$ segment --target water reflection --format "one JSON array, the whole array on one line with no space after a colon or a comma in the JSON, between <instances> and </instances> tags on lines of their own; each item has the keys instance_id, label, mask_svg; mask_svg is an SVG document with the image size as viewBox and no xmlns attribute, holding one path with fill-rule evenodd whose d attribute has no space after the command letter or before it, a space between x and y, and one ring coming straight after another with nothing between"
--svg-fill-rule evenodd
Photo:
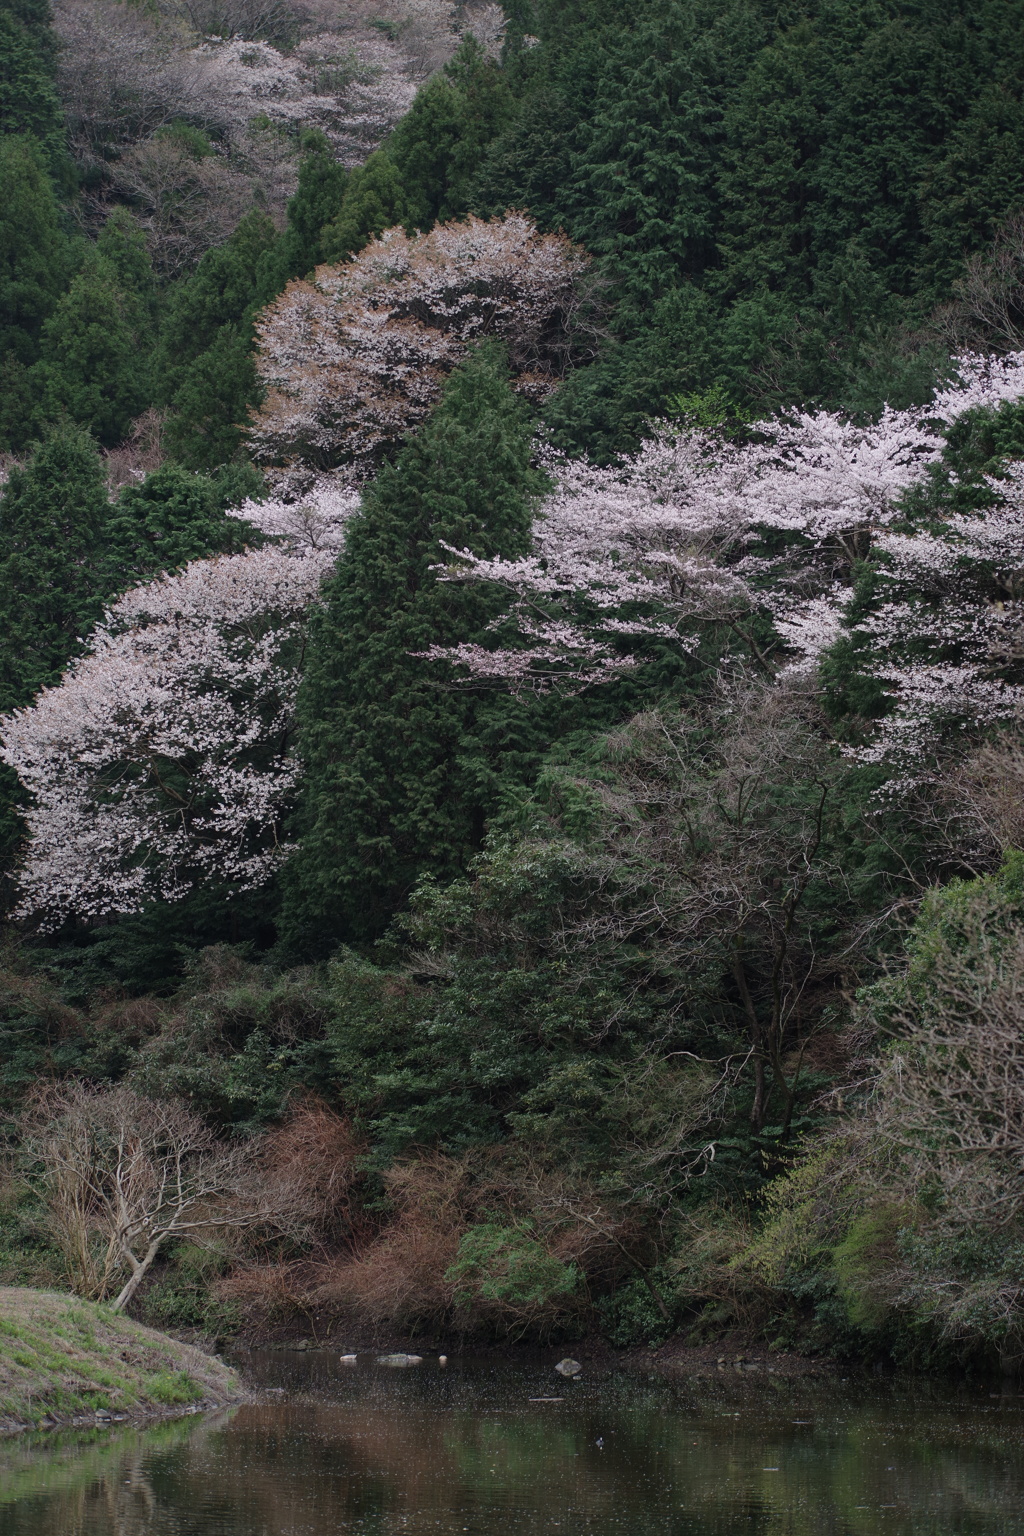
<instances>
[{"instance_id":1,"label":"water reflection","mask_svg":"<svg viewBox=\"0 0 1024 1536\"><path fill-rule=\"evenodd\" d=\"M0 1536L319 1536L325 1532L381 1536L524 1536L529 1531L594 1536L814 1536L884 1532L897 1536L1024 1536L1024 1403L1017 1395L951 1394L947 1387L883 1388L778 1382L777 1378L672 1382L591 1370L579 1382L559 1383L547 1359L513 1368L476 1360L395 1372L366 1363L343 1368L331 1354L253 1356L249 1371L269 1392L223 1416L165 1424L148 1431L114 1430L21 1439L0 1446ZM562 1396L561 1403L529 1403L539 1395Z\"/></svg>"}]
</instances>

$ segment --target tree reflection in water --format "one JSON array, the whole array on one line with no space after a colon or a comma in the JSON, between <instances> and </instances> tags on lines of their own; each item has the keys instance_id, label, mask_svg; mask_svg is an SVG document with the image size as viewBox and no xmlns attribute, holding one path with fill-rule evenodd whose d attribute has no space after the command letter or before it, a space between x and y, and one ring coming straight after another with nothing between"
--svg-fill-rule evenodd
<instances>
[{"instance_id":1,"label":"tree reflection in water","mask_svg":"<svg viewBox=\"0 0 1024 1536\"><path fill-rule=\"evenodd\" d=\"M1024 1397L936 1385L883 1387L781 1381L768 1376L672 1382L623 1373L590 1371L565 1387L562 1403L531 1404L549 1383L550 1362L512 1366L476 1361L393 1373L364 1361L353 1371L325 1353L252 1357L252 1374L265 1385L288 1386L286 1396L258 1397L229 1413L138 1430L125 1427L18 1439L0 1447L0 1536L314 1536L349 1532L364 1536L518 1536L547 1531L574 1536L749 1536L818 1536L825 1532L911 1536L1024 1536Z\"/></svg>"}]
</instances>

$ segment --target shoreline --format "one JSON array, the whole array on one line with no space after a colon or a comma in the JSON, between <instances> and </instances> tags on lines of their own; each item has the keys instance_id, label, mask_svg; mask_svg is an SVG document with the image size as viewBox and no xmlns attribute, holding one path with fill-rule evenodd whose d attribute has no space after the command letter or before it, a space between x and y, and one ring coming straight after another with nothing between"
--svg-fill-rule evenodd
<instances>
[{"instance_id":1,"label":"shoreline","mask_svg":"<svg viewBox=\"0 0 1024 1536\"><path fill-rule=\"evenodd\" d=\"M444 1354L454 1361L460 1354L513 1362L551 1355L554 1360L569 1355L586 1365L689 1377L763 1375L779 1379L834 1378L842 1373L857 1375L862 1368L794 1350L771 1350L761 1341L739 1334L727 1334L714 1343L696 1346L685 1345L682 1335L673 1336L655 1348L636 1347L616 1348L598 1336L549 1344L510 1342L478 1342L456 1336L432 1335L415 1337L389 1332L374 1335L355 1328L347 1330L334 1323L320 1335L291 1333L281 1330L259 1331L223 1341L197 1336L188 1340L199 1348L221 1346L229 1357L241 1360L250 1352L312 1353L319 1352L365 1356L409 1352L429 1357Z\"/></svg>"}]
</instances>

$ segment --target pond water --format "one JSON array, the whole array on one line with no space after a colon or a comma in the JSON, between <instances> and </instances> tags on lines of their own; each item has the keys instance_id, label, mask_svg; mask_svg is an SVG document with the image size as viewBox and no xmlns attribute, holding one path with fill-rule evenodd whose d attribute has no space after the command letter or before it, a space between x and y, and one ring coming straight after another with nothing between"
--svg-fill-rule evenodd
<instances>
[{"instance_id":1,"label":"pond water","mask_svg":"<svg viewBox=\"0 0 1024 1536\"><path fill-rule=\"evenodd\" d=\"M0 1444L0 1536L375 1536L802 1536L983 1536L1024 1536L1024 1398L1013 1388L995 1392L933 1383L884 1385L721 1372L711 1378L676 1380L590 1366L576 1381L563 1381L552 1369L555 1353L513 1363L454 1358L445 1369L431 1359L405 1370L379 1365L368 1355L345 1367L331 1351L302 1353L265 1352L243 1357L243 1370L259 1389L254 1400L217 1415L189 1417L138 1430L124 1425L20 1437Z\"/></svg>"}]
</instances>

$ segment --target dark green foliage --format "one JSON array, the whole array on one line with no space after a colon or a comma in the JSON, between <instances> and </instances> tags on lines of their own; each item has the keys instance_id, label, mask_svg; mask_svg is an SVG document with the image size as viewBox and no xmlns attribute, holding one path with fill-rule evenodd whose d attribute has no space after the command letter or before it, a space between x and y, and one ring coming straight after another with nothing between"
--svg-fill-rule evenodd
<instances>
[{"instance_id":1,"label":"dark green foliage","mask_svg":"<svg viewBox=\"0 0 1024 1536\"><path fill-rule=\"evenodd\" d=\"M163 1264L157 1266L140 1292L135 1309L138 1318L148 1326L164 1330L197 1329L209 1337L231 1336L240 1330L244 1318L237 1304L217 1295L217 1281L229 1267L228 1255L209 1243L201 1246L184 1242L167 1247Z\"/></svg>"},{"instance_id":2,"label":"dark green foliage","mask_svg":"<svg viewBox=\"0 0 1024 1536\"><path fill-rule=\"evenodd\" d=\"M189 365L214 342L222 326L239 324L261 297L259 282L261 259L273 249L278 237L269 217L255 210L247 215L223 245L209 249L201 259L194 273L177 285L170 296L161 328L159 368L166 398L171 398L184 377Z\"/></svg>"},{"instance_id":3,"label":"dark green foliage","mask_svg":"<svg viewBox=\"0 0 1024 1536\"><path fill-rule=\"evenodd\" d=\"M157 283L143 230L130 212L123 208L115 208L107 218L97 238L96 248L99 255L112 271L121 290L133 304L139 325L153 325L157 317L158 305Z\"/></svg>"},{"instance_id":4,"label":"dark green foliage","mask_svg":"<svg viewBox=\"0 0 1024 1536\"><path fill-rule=\"evenodd\" d=\"M26 954L15 951L6 955L4 967L0 972L0 1122L12 1116L40 1080L76 1074L97 1081L110 1080L122 1074L140 1037L137 1020L133 1026L123 1013L100 1006L93 1018L67 1001L49 979L34 971Z\"/></svg>"},{"instance_id":5,"label":"dark green foliage","mask_svg":"<svg viewBox=\"0 0 1024 1536\"><path fill-rule=\"evenodd\" d=\"M494 803L504 766L522 763L525 708L504 697L484 702L463 691L446 689L443 671L413 654L433 645L485 636L486 623L497 610L494 598L477 587L439 582L432 568L446 559L446 545L493 555L524 550L540 478L530 466L530 423L509 388L501 352L483 346L454 374L434 415L368 491L361 515L350 525L346 548L314 629L300 704L303 755L307 764L302 846L292 865L290 921L315 948L330 948L340 937L378 933L422 872L453 876L480 838L486 813Z\"/></svg>"},{"instance_id":6,"label":"dark green foliage","mask_svg":"<svg viewBox=\"0 0 1024 1536\"><path fill-rule=\"evenodd\" d=\"M176 465L167 465L147 476L142 483L125 487L111 512L109 538L115 566L123 572L125 583L150 573L175 569L193 560L221 553L234 553L260 542L260 536L245 523L226 515L226 509L260 493L262 485L261 476L248 465L225 466L212 475L196 474Z\"/></svg>"},{"instance_id":7,"label":"dark green foliage","mask_svg":"<svg viewBox=\"0 0 1024 1536\"><path fill-rule=\"evenodd\" d=\"M175 458L191 469L209 469L229 461L239 448L248 410L260 397L254 363L252 319L259 306L276 291L266 269L279 238L269 217L255 210L242 220L227 242L206 252L193 273L171 293L162 325L156 364L159 399L172 407L167 439Z\"/></svg>"},{"instance_id":8,"label":"dark green foliage","mask_svg":"<svg viewBox=\"0 0 1024 1536\"><path fill-rule=\"evenodd\" d=\"M660 1271L648 1284L638 1276L623 1283L610 1295L601 1299L598 1305L602 1334L617 1348L628 1348L646 1345L652 1347L662 1342L674 1329L673 1325L676 1320L670 1314L666 1319L651 1292L651 1284L657 1285L660 1293L667 1288L668 1276Z\"/></svg>"},{"instance_id":9,"label":"dark green foliage","mask_svg":"<svg viewBox=\"0 0 1024 1536\"><path fill-rule=\"evenodd\" d=\"M109 499L102 466L93 438L79 428L67 424L53 430L25 469L14 469L0 499L0 620L5 638L0 653L0 709L5 711L26 704L40 688L54 683L102 613L107 600L143 576L218 552L231 552L260 539L243 523L225 515L225 508L261 492L261 477L249 468L227 468L208 478L169 465L123 491L114 506Z\"/></svg>"},{"instance_id":10,"label":"dark green foliage","mask_svg":"<svg viewBox=\"0 0 1024 1536\"><path fill-rule=\"evenodd\" d=\"M332 1002L321 977L302 972L280 975L250 962L236 949L215 944L190 957L173 996L165 1006L161 1026L140 1042L131 1064L131 1083L144 1095L185 1098L219 1126L248 1132L281 1118L291 1095L304 1088L333 1098L334 1087L325 1030Z\"/></svg>"},{"instance_id":11,"label":"dark green foliage","mask_svg":"<svg viewBox=\"0 0 1024 1536\"><path fill-rule=\"evenodd\" d=\"M534 1235L535 1224L527 1219L513 1226L498 1222L483 1222L472 1226L461 1239L456 1260L446 1273L445 1279L456 1282L455 1307L466 1312L481 1302L498 1302L523 1313L553 1304L558 1305L580 1290L583 1277L576 1264L562 1262L548 1251Z\"/></svg>"},{"instance_id":12,"label":"dark green foliage","mask_svg":"<svg viewBox=\"0 0 1024 1536\"><path fill-rule=\"evenodd\" d=\"M264 297L268 299L283 288L290 279L307 275L328 257L325 247L325 231L344 206L350 178L344 167L335 160L326 136L318 130L306 130L302 139L304 153L299 169L298 188L288 204L288 224L280 239L261 259L261 274Z\"/></svg>"},{"instance_id":13,"label":"dark green foliage","mask_svg":"<svg viewBox=\"0 0 1024 1536\"><path fill-rule=\"evenodd\" d=\"M450 974L431 977L425 965L421 982L345 955L330 966L331 1015L328 1028L333 1068L346 1106L358 1113L383 1157L394 1157L417 1145L439 1145L451 1151L503 1141L528 1117L525 1135L579 1161L609 1162L609 1130L616 1114L613 1047L605 1041L605 1060L588 1059L590 1042L601 1036L605 1011L624 1000L611 976L595 989L536 953L525 959L497 946L488 957L462 956ZM541 893L535 916L542 916L546 892Z\"/></svg>"},{"instance_id":14,"label":"dark green foliage","mask_svg":"<svg viewBox=\"0 0 1024 1536\"><path fill-rule=\"evenodd\" d=\"M512 96L503 73L469 33L452 61L419 91L413 105L387 143L387 153L401 177L405 221L410 228L428 229L433 225L468 212L471 187L487 147L508 123L513 111Z\"/></svg>"},{"instance_id":15,"label":"dark green foliage","mask_svg":"<svg viewBox=\"0 0 1024 1536\"><path fill-rule=\"evenodd\" d=\"M51 170L63 169L63 116L54 81L56 50L47 0L3 0L0 4L0 131L9 135L28 134L44 149Z\"/></svg>"},{"instance_id":16,"label":"dark green foliage","mask_svg":"<svg viewBox=\"0 0 1024 1536\"><path fill-rule=\"evenodd\" d=\"M991 241L997 222L1022 202L1021 7L1017 2L970 8L958 0L932 6L828 0L800 13L769 1L656 0L577 11L550 0L534 16L544 46L509 59L515 116L492 142L473 188L472 207L487 212L526 206L545 227L561 227L599 256L616 301L617 344L551 404L551 421L564 443L602 453L632 443L643 416L662 410L665 394L720 385L736 398L773 410L797 400L875 411L884 399L904 405L925 400L939 356L912 331L949 292L965 255Z\"/></svg>"},{"instance_id":17,"label":"dark green foliage","mask_svg":"<svg viewBox=\"0 0 1024 1536\"><path fill-rule=\"evenodd\" d=\"M105 541L109 504L101 463L93 440L78 427L64 426L55 429L41 446L26 469L13 471L0 499L0 629L5 639L0 655L0 709L6 711L24 704L42 687L57 680L70 657L79 650L81 640L101 614L108 586Z\"/></svg>"},{"instance_id":18,"label":"dark green foliage","mask_svg":"<svg viewBox=\"0 0 1024 1536\"><path fill-rule=\"evenodd\" d=\"M5 359L7 390L17 390L25 377L11 372L36 361L43 323L51 313L76 263L76 246L63 232L54 188L36 144L27 138L0 137L0 184L5 189L0 214L0 359ZM7 446L22 447L22 441L8 425Z\"/></svg>"},{"instance_id":19,"label":"dark green foliage","mask_svg":"<svg viewBox=\"0 0 1024 1536\"><path fill-rule=\"evenodd\" d=\"M13 470L0 501L0 713L26 705L40 688L57 681L68 660L81 649L81 639L101 615L109 577L104 539L110 505L95 442L80 429L65 425L54 430L24 470ZM25 796L11 768L0 768L0 854L4 870L0 893L5 908L11 895L8 873L23 835L20 811Z\"/></svg>"},{"instance_id":20,"label":"dark green foliage","mask_svg":"<svg viewBox=\"0 0 1024 1536\"><path fill-rule=\"evenodd\" d=\"M251 327L245 323L222 325L209 347L197 357L185 372L171 402L173 412L166 430L167 446L177 461L193 470L211 470L236 458L241 448L249 412L261 399L261 388L255 365Z\"/></svg>"},{"instance_id":21,"label":"dark green foliage","mask_svg":"<svg viewBox=\"0 0 1024 1536\"><path fill-rule=\"evenodd\" d=\"M350 175L338 213L320 234L324 260L337 262L356 252L383 230L404 223L406 216L406 198L402 176L385 149L377 149L362 166L355 168Z\"/></svg>"},{"instance_id":22,"label":"dark green foliage","mask_svg":"<svg viewBox=\"0 0 1024 1536\"><path fill-rule=\"evenodd\" d=\"M92 251L44 326L41 351L47 411L53 419L64 415L91 431L104 446L114 446L126 436L131 423L149 404L149 317L139 300L120 286L114 265L96 251Z\"/></svg>"}]
</instances>

